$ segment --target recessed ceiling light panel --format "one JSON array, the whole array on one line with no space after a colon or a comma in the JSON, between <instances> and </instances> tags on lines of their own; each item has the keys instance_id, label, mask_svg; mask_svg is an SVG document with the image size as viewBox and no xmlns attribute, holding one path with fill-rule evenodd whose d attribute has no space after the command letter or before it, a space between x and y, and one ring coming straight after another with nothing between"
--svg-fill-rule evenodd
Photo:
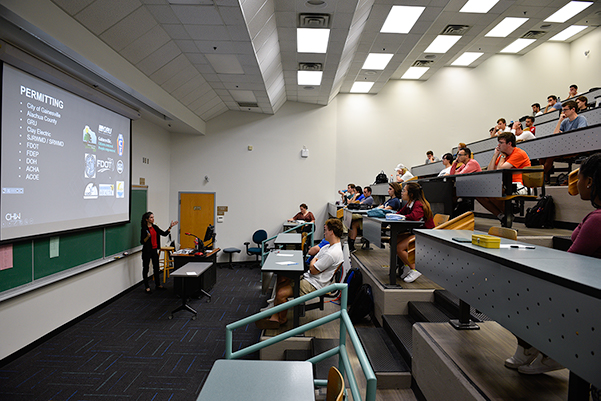
<instances>
[{"instance_id":1,"label":"recessed ceiling light panel","mask_svg":"<svg viewBox=\"0 0 601 401\"><path fill-rule=\"evenodd\" d=\"M548 22L563 23L570 19L587 8L593 4L593 2L583 1L571 1L559 10L546 19L545 18L544 22Z\"/></svg>"},{"instance_id":2,"label":"recessed ceiling light panel","mask_svg":"<svg viewBox=\"0 0 601 401\"><path fill-rule=\"evenodd\" d=\"M468 66L484 54L485 53L479 52L465 52L450 65L455 66Z\"/></svg>"},{"instance_id":3,"label":"recessed ceiling light panel","mask_svg":"<svg viewBox=\"0 0 601 401\"><path fill-rule=\"evenodd\" d=\"M536 41L535 39L527 39L519 38L509 45L500 51L502 53L517 53Z\"/></svg>"},{"instance_id":4,"label":"recessed ceiling light panel","mask_svg":"<svg viewBox=\"0 0 601 401\"><path fill-rule=\"evenodd\" d=\"M313 85L318 86L321 84L323 72L321 71L297 71L297 79L298 85Z\"/></svg>"},{"instance_id":5,"label":"recessed ceiling light panel","mask_svg":"<svg viewBox=\"0 0 601 401\"><path fill-rule=\"evenodd\" d=\"M438 35L435 40L431 43L425 51L425 53L445 53L454 45L460 40L462 36L448 35Z\"/></svg>"},{"instance_id":6,"label":"recessed ceiling light panel","mask_svg":"<svg viewBox=\"0 0 601 401\"><path fill-rule=\"evenodd\" d=\"M418 79L422 77L429 69L429 67L410 67L406 72L401 78L402 79Z\"/></svg>"},{"instance_id":7,"label":"recessed ceiling light panel","mask_svg":"<svg viewBox=\"0 0 601 401\"><path fill-rule=\"evenodd\" d=\"M469 0L460 10L460 12L465 13L486 13L493 7L497 4L499 0Z\"/></svg>"},{"instance_id":8,"label":"recessed ceiling light panel","mask_svg":"<svg viewBox=\"0 0 601 401\"><path fill-rule=\"evenodd\" d=\"M368 93L371 88L373 87L374 83L375 82L354 82L354 83L350 91L352 93Z\"/></svg>"},{"instance_id":9,"label":"recessed ceiling light panel","mask_svg":"<svg viewBox=\"0 0 601 401\"><path fill-rule=\"evenodd\" d=\"M572 25L549 39L551 41L563 41L567 40L573 36L577 34L588 27L589 26Z\"/></svg>"},{"instance_id":10,"label":"recessed ceiling light panel","mask_svg":"<svg viewBox=\"0 0 601 401\"><path fill-rule=\"evenodd\" d=\"M362 68L363 69L380 70L384 70L390 61L394 54L384 53L370 53L367 58Z\"/></svg>"},{"instance_id":11,"label":"recessed ceiling light panel","mask_svg":"<svg viewBox=\"0 0 601 401\"><path fill-rule=\"evenodd\" d=\"M397 33L404 34L409 33L412 28L419 18L425 9L425 7L407 6L393 6L386 19L380 31L382 33Z\"/></svg>"},{"instance_id":12,"label":"recessed ceiling light panel","mask_svg":"<svg viewBox=\"0 0 601 401\"><path fill-rule=\"evenodd\" d=\"M330 29L297 28L297 51L300 53L326 53L327 49L330 32Z\"/></svg>"},{"instance_id":13,"label":"recessed ceiling light panel","mask_svg":"<svg viewBox=\"0 0 601 401\"><path fill-rule=\"evenodd\" d=\"M487 37L506 37L526 22L528 21L528 18L523 18L507 17L502 21L494 28L485 35Z\"/></svg>"}]
</instances>

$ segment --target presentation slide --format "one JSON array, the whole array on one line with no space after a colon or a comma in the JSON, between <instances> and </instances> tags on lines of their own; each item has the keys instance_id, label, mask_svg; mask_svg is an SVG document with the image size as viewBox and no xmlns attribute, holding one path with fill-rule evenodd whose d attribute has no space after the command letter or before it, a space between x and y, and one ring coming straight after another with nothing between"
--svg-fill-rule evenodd
<instances>
[{"instance_id":1,"label":"presentation slide","mask_svg":"<svg viewBox=\"0 0 601 401\"><path fill-rule=\"evenodd\" d=\"M1 142L0 181L1 241L128 221L130 206L130 171L131 123L129 119L4 63L2 67Z\"/></svg>"}]
</instances>

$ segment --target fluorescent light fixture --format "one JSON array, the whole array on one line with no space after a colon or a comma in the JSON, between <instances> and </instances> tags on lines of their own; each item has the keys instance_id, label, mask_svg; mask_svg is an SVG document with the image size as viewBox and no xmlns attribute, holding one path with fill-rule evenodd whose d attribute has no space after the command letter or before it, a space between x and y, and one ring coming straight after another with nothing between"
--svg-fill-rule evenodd
<instances>
[{"instance_id":1,"label":"fluorescent light fixture","mask_svg":"<svg viewBox=\"0 0 601 401\"><path fill-rule=\"evenodd\" d=\"M374 84L374 82L354 82L354 83L350 91L352 93L368 93Z\"/></svg>"},{"instance_id":2,"label":"fluorescent light fixture","mask_svg":"<svg viewBox=\"0 0 601 401\"><path fill-rule=\"evenodd\" d=\"M479 52L465 52L450 65L457 66L468 66L473 62L483 55L485 53Z\"/></svg>"},{"instance_id":3,"label":"fluorescent light fixture","mask_svg":"<svg viewBox=\"0 0 601 401\"><path fill-rule=\"evenodd\" d=\"M506 37L526 22L529 18L523 18L507 17L502 21L494 28L485 35L487 37Z\"/></svg>"},{"instance_id":4,"label":"fluorescent light fixture","mask_svg":"<svg viewBox=\"0 0 601 401\"><path fill-rule=\"evenodd\" d=\"M436 39L431 43L425 51L425 53L445 53L454 45L460 40L462 36L456 35L438 35Z\"/></svg>"},{"instance_id":5,"label":"fluorescent light fixture","mask_svg":"<svg viewBox=\"0 0 601 401\"><path fill-rule=\"evenodd\" d=\"M460 10L460 12L465 13L486 13L493 7L497 4L499 0L469 0Z\"/></svg>"},{"instance_id":6,"label":"fluorescent light fixture","mask_svg":"<svg viewBox=\"0 0 601 401\"><path fill-rule=\"evenodd\" d=\"M302 28L297 28L297 51L300 53L326 53L330 33L330 29Z\"/></svg>"},{"instance_id":7,"label":"fluorescent light fixture","mask_svg":"<svg viewBox=\"0 0 601 401\"><path fill-rule=\"evenodd\" d=\"M393 56L393 54L383 53L370 53L366 59L362 69L379 70L384 70L387 65Z\"/></svg>"},{"instance_id":8,"label":"fluorescent light fixture","mask_svg":"<svg viewBox=\"0 0 601 401\"><path fill-rule=\"evenodd\" d=\"M419 18L425 9L425 7L407 6L393 6L386 19L380 31L382 33L399 33L404 34L409 33L412 28Z\"/></svg>"},{"instance_id":9,"label":"fluorescent light fixture","mask_svg":"<svg viewBox=\"0 0 601 401\"><path fill-rule=\"evenodd\" d=\"M543 21L548 22L563 23L576 15L585 9L593 4L593 2L579 1L571 1L559 10Z\"/></svg>"},{"instance_id":10,"label":"fluorescent light fixture","mask_svg":"<svg viewBox=\"0 0 601 401\"><path fill-rule=\"evenodd\" d=\"M298 85L313 85L318 86L321 84L323 72L321 71L297 71L297 79Z\"/></svg>"},{"instance_id":11,"label":"fluorescent light fixture","mask_svg":"<svg viewBox=\"0 0 601 401\"><path fill-rule=\"evenodd\" d=\"M527 39L519 38L509 45L500 51L502 53L517 53L528 46L536 41L536 39Z\"/></svg>"},{"instance_id":12,"label":"fluorescent light fixture","mask_svg":"<svg viewBox=\"0 0 601 401\"><path fill-rule=\"evenodd\" d=\"M402 79L418 79L422 77L429 69L429 67L410 67L406 72L401 78Z\"/></svg>"},{"instance_id":13,"label":"fluorescent light fixture","mask_svg":"<svg viewBox=\"0 0 601 401\"><path fill-rule=\"evenodd\" d=\"M551 41L564 41L570 38L585 29L589 26L572 25L549 39Z\"/></svg>"}]
</instances>

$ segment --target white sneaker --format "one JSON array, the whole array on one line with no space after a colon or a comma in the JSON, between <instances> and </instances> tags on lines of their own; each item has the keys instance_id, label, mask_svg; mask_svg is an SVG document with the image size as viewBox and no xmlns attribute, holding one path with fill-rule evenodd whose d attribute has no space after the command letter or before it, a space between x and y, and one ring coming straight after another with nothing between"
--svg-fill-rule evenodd
<instances>
[{"instance_id":1,"label":"white sneaker","mask_svg":"<svg viewBox=\"0 0 601 401\"><path fill-rule=\"evenodd\" d=\"M408 283L412 283L413 282L422 275L421 273L416 270L414 270L412 269L404 279L404 282Z\"/></svg>"},{"instance_id":2,"label":"white sneaker","mask_svg":"<svg viewBox=\"0 0 601 401\"><path fill-rule=\"evenodd\" d=\"M411 271L411 269L408 265L404 265L402 268L400 278L404 280Z\"/></svg>"},{"instance_id":3,"label":"white sneaker","mask_svg":"<svg viewBox=\"0 0 601 401\"><path fill-rule=\"evenodd\" d=\"M536 348L532 347L528 349L518 345L514 355L511 357L505 360L504 365L508 368L517 369L521 366L528 365L538 356L539 352Z\"/></svg>"},{"instance_id":4,"label":"white sneaker","mask_svg":"<svg viewBox=\"0 0 601 401\"><path fill-rule=\"evenodd\" d=\"M563 369L564 367L549 357L539 353L539 355L535 358L533 362L528 365L519 366L518 371L519 373L528 374L537 374Z\"/></svg>"}]
</instances>

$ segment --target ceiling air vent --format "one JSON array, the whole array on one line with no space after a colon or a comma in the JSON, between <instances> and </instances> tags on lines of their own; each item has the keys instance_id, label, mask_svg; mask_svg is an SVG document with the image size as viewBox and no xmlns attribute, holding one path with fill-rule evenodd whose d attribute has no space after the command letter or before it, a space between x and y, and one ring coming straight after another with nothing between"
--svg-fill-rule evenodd
<instances>
[{"instance_id":1,"label":"ceiling air vent","mask_svg":"<svg viewBox=\"0 0 601 401\"><path fill-rule=\"evenodd\" d=\"M331 18L330 14L323 14L305 13L303 14L299 14L298 28L330 28Z\"/></svg>"},{"instance_id":2,"label":"ceiling air vent","mask_svg":"<svg viewBox=\"0 0 601 401\"><path fill-rule=\"evenodd\" d=\"M548 33L545 31L536 31L532 30L525 33L525 34L521 36L521 38L528 39L537 39L543 36Z\"/></svg>"},{"instance_id":3,"label":"ceiling air vent","mask_svg":"<svg viewBox=\"0 0 601 401\"><path fill-rule=\"evenodd\" d=\"M324 66L320 63L299 63L298 68L298 70L303 71L322 71Z\"/></svg>"},{"instance_id":4,"label":"ceiling air vent","mask_svg":"<svg viewBox=\"0 0 601 401\"><path fill-rule=\"evenodd\" d=\"M441 34L444 35L463 35L470 29L470 25L447 25Z\"/></svg>"},{"instance_id":5,"label":"ceiling air vent","mask_svg":"<svg viewBox=\"0 0 601 401\"><path fill-rule=\"evenodd\" d=\"M258 104L257 103L249 102L238 102L238 105L242 108L258 108Z\"/></svg>"},{"instance_id":6,"label":"ceiling air vent","mask_svg":"<svg viewBox=\"0 0 601 401\"><path fill-rule=\"evenodd\" d=\"M435 61L429 60L416 60L412 65L412 67L427 67L431 66L434 62Z\"/></svg>"}]
</instances>

